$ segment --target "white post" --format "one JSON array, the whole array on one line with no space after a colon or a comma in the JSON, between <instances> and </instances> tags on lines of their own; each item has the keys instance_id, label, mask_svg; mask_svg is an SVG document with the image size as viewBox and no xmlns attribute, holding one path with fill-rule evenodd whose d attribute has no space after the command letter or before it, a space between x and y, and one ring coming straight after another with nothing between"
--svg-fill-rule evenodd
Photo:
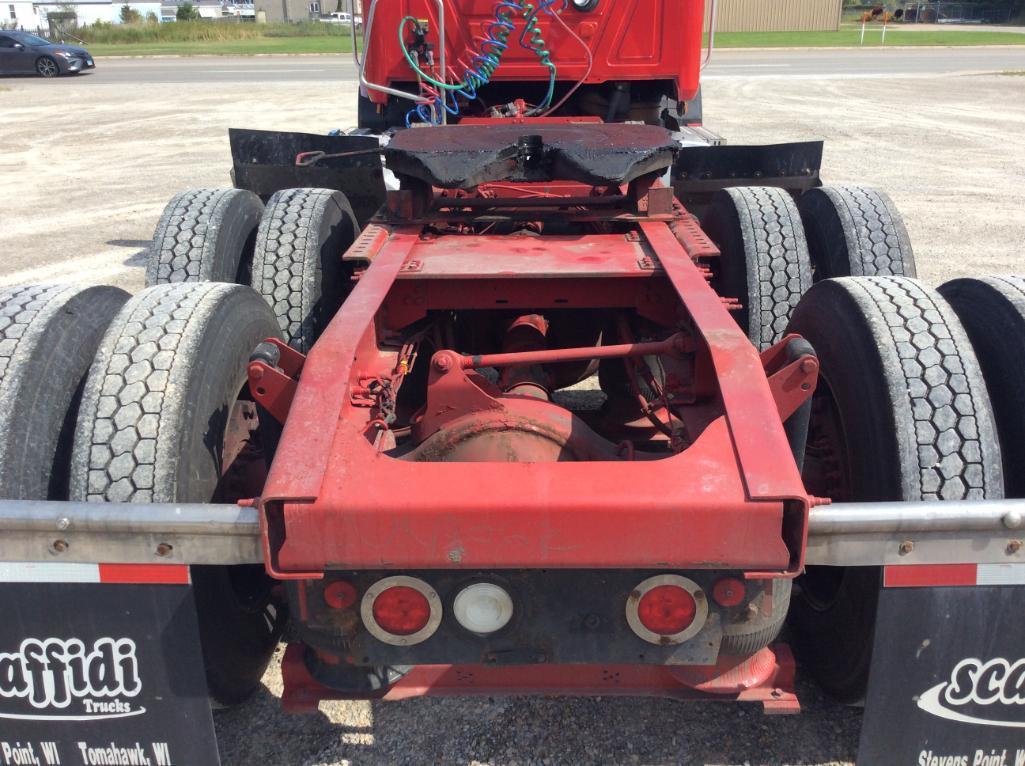
<instances>
[{"instance_id":1,"label":"white post","mask_svg":"<svg viewBox=\"0 0 1025 766\"><path fill-rule=\"evenodd\" d=\"M881 46L885 46L885 41L887 26L887 21L885 15L885 10L884 13L884 18L882 31L881 38Z\"/></svg>"},{"instance_id":2,"label":"white post","mask_svg":"<svg viewBox=\"0 0 1025 766\"><path fill-rule=\"evenodd\" d=\"M864 45L865 29L866 23L864 19L863 18L861 28L861 32L860 45Z\"/></svg>"}]
</instances>

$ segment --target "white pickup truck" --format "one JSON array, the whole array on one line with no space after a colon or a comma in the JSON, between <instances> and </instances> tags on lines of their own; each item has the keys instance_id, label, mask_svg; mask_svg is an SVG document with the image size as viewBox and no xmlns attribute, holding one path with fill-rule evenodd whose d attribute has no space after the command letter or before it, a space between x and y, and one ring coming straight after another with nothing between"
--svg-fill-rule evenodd
<instances>
[{"instance_id":1,"label":"white pickup truck","mask_svg":"<svg viewBox=\"0 0 1025 766\"><path fill-rule=\"evenodd\" d=\"M346 12L334 12L320 17L320 21L327 23L350 25L353 21L353 14ZM363 23L363 17L357 14L355 21L357 28L361 28Z\"/></svg>"}]
</instances>

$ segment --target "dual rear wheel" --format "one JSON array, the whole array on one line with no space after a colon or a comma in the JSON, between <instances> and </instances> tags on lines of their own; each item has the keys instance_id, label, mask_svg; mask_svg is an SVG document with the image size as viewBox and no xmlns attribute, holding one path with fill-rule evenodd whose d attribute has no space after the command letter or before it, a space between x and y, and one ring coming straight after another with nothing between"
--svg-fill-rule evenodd
<instances>
[{"instance_id":1,"label":"dual rear wheel","mask_svg":"<svg viewBox=\"0 0 1025 766\"><path fill-rule=\"evenodd\" d=\"M760 351L781 340L796 306L815 281L844 276L916 276L913 253L903 220L888 196L876 190L857 186L834 186L810 190L795 201L787 191L771 187L731 187L714 195L701 222L704 230L720 249L721 255L712 265L713 285L721 296L735 300L735 320Z\"/></svg>"},{"instance_id":2,"label":"dual rear wheel","mask_svg":"<svg viewBox=\"0 0 1025 766\"><path fill-rule=\"evenodd\" d=\"M819 383L814 395L803 475L808 493L840 501L984 500L1004 496L1004 478L990 391L969 336L953 310L938 293L906 277L848 277L816 283L795 311L788 331L802 335L816 351L820 365ZM789 619L800 658L832 696L850 703L864 696L871 657L880 574L877 568L810 567L797 582ZM1025 354L1016 363L1025 369Z\"/></svg>"},{"instance_id":3,"label":"dual rear wheel","mask_svg":"<svg viewBox=\"0 0 1025 766\"><path fill-rule=\"evenodd\" d=\"M45 285L0 290L0 423L6 436L0 445L0 494L3 498L128 502L229 502L258 495L270 460L259 410L247 392L246 367L251 350L264 338L281 335L276 318L265 301L248 287L215 283L158 285L131 297L118 288ZM280 636L286 614L271 600L271 582L258 567L192 567L191 574L211 698L224 705L240 702L256 688Z\"/></svg>"},{"instance_id":4,"label":"dual rear wheel","mask_svg":"<svg viewBox=\"0 0 1025 766\"><path fill-rule=\"evenodd\" d=\"M265 204L252 192L236 189L198 189L177 194L168 204L153 236L146 274L146 285L188 282L225 282L251 285L270 305L288 344L305 354L339 307L352 286L341 257L358 235L358 224L348 201L342 192L325 189L302 188L277 191Z\"/></svg>"},{"instance_id":5,"label":"dual rear wheel","mask_svg":"<svg viewBox=\"0 0 1025 766\"><path fill-rule=\"evenodd\" d=\"M1025 367L1025 280L1015 277L954 281L935 292L913 279L917 272L907 229L891 200L884 193L862 187L840 186L810 190L795 203L780 189L730 188L715 195L701 224L722 252L713 270L716 291L740 304L733 315L755 345L763 350L791 332L804 336L819 355L821 375L813 403L803 475L809 493L842 501L980 500L1025 495L1020 467L1025 459L1025 397L1017 383ZM870 663L880 576L878 568L812 568L796 582L788 621L803 662L834 697L853 702L864 697Z\"/></svg>"}]
</instances>

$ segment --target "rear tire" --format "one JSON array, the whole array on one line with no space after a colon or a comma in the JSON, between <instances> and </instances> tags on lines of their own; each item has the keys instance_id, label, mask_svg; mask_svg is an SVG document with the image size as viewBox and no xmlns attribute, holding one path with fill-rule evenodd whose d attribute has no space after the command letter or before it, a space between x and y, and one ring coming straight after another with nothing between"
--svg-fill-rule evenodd
<instances>
[{"instance_id":1,"label":"rear tire","mask_svg":"<svg viewBox=\"0 0 1025 766\"><path fill-rule=\"evenodd\" d=\"M831 279L813 286L795 312L788 331L802 335L815 348L820 364L820 379L814 397L804 475L807 492L841 501L895 501L987 499L1003 497L1003 478L993 412L974 351L955 314L939 295L912 279L895 277ZM846 703L863 699L869 670L880 576L880 569L811 567L799 580L789 613L799 655L828 693Z\"/></svg>"},{"instance_id":2,"label":"rear tire","mask_svg":"<svg viewBox=\"0 0 1025 766\"><path fill-rule=\"evenodd\" d=\"M227 502L258 494L263 485L236 488L225 462L227 425L247 400L247 362L252 349L266 337L279 337L276 321L265 302L248 287L207 283L162 285L143 290L124 306L104 336L84 389L72 455L71 495L74 500L97 502ZM280 613L270 614L269 584L260 567L193 567L192 576L209 690L215 701L225 705L241 702L257 687L281 633ZM269 455L246 451L246 467L259 460L269 464ZM248 446L258 446L259 433L247 434Z\"/></svg>"},{"instance_id":3,"label":"rear tire","mask_svg":"<svg viewBox=\"0 0 1025 766\"><path fill-rule=\"evenodd\" d=\"M269 302L288 344L302 353L307 353L351 290L351 285L341 257L358 235L358 225L348 200L341 192L324 189L302 188L277 191L270 199L259 226L252 269L252 285Z\"/></svg>"},{"instance_id":4,"label":"rear tire","mask_svg":"<svg viewBox=\"0 0 1025 766\"><path fill-rule=\"evenodd\" d=\"M0 497L10 499L67 500L71 440L81 387L103 333L110 321L129 297L125 291L111 287L85 287L61 285L34 285L0 289L0 468Z\"/></svg>"},{"instance_id":5,"label":"rear tire","mask_svg":"<svg viewBox=\"0 0 1025 766\"><path fill-rule=\"evenodd\" d=\"M806 240L797 206L785 190L769 187L737 187L723 190L714 195L701 223L704 230L721 250L719 262L713 265L715 276L713 284L720 296L737 299L742 306L735 313L738 323L755 345L763 351L782 338L791 314L803 294L812 285L812 273Z\"/></svg>"},{"instance_id":6,"label":"rear tire","mask_svg":"<svg viewBox=\"0 0 1025 766\"><path fill-rule=\"evenodd\" d=\"M1025 372L1025 277L1008 275L978 279L960 279L949 282L938 289L958 315L966 330L978 357L995 412L1003 459L1006 497L1025 499L1025 389L1022 385L1022 377Z\"/></svg>"},{"instance_id":7,"label":"rear tire","mask_svg":"<svg viewBox=\"0 0 1025 766\"><path fill-rule=\"evenodd\" d=\"M146 269L146 285L204 281L248 284L256 230L264 207L260 199L249 190L233 189L198 189L182 192L174 196L165 208L154 234Z\"/></svg>"},{"instance_id":8,"label":"rear tire","mask_svg":"<svg viewBox=\"0 0 1025 766\"><path fill-rule=\"evenodd\" d=\"M837 186L812 189L801 196L798 205L806 233L816 280L848 276L900 276L913 277L917 275L912 246L902 217L887 194L874 189L856 186Z\"/></svg>"}]
</instances>

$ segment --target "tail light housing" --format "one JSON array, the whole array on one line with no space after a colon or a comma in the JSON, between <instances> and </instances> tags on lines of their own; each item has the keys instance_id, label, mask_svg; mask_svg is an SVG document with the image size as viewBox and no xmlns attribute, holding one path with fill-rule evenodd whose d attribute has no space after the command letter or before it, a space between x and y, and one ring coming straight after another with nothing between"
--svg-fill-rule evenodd
<instances>
[{"instance_id":1,"label":"tail light housing","mask_svg":"<svg viewBox=\"0 0 1025 766\"><path fill-rule=\"evenodd\" d=\"M463 628L472 633L483 636L497 632L506 626L512 618L514 610L513 600L508 591L496 584L488 582L480 582L466 586L456 596L452 605L452 611L456 620Z\"/></svg>"},{"instance_id":2,"label":"tail light housing","mask_svg":"<svg viewBox=\"0 0 1025 766\"><path fill-rule=\"evenodd\" d=\"M698 634L704 626L708 615L707 597L702 588L694 581L680 575L666 574L651 577L641 582L629 595L626 606L626 619L634 633L647 642L658 645L669 645L680 644Z\"/></svg>"},{"instance_id":3,"label":"tail light housing","mask_svg":"<svg viewBox=\"0 0 1025 766\"><path fill-rule=\"evenodd\" d=\"M427 640L436 632L442 620L442 607L439 595L429 584L420 579L406 576L393 576L377 581L365 592L361 602L361 617L364 625L370 634L384 643L396 646L412 646Z\"/></svg>"}]
</instances>

